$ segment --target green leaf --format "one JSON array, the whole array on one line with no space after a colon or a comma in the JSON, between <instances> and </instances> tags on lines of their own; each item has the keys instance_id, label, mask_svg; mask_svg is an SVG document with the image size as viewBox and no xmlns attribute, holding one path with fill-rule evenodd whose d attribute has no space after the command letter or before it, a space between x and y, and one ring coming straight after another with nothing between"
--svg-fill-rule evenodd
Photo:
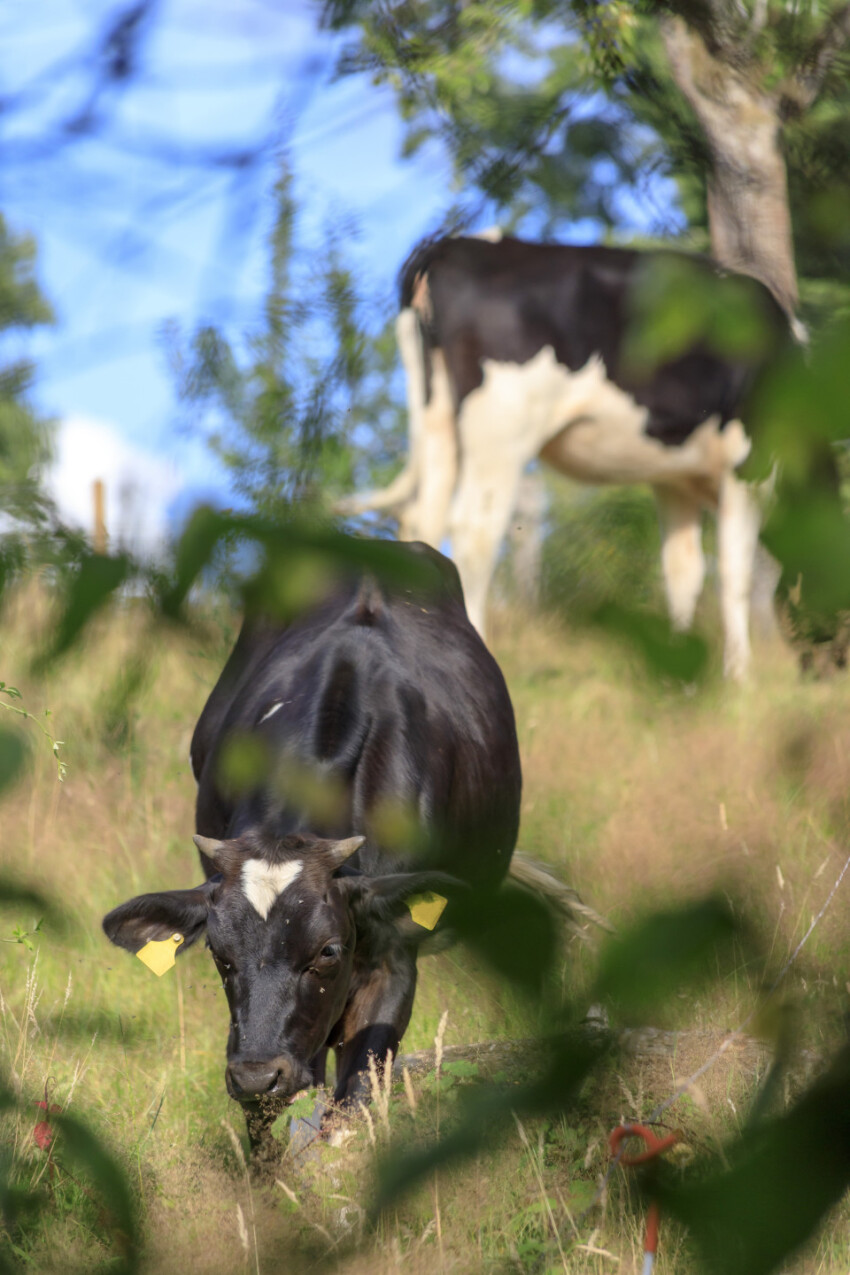
<instances>
[{"instance_id":1,"label":"green leaf","mask_svg":"<svg viewBox=\"0 0 850 1275\"><path fill-rule=\"evenodd\" d=\"M718 958L731 950L732 941L742 933L726 900L708 899L671 911L654 913L621 936L608 940L602 954L594 998L616 1006L618 1014L633 1021L646 1021L645 1015L687 985L718 973Z\"/></svg>"},{"instance_id":2,"label":"green leaf","mask_svg":"<svg viewBox=\"0 0 850 1275\"><path fill-rule=\"evenodd\" d=\"M139 1241L134 1203L127 1179L120 1164L95 1135L83 1122L69 1115L57 1114L53 1118L61 1137L61 1143L57 1140L57 1157L62 1165L70 1164L73 1172L86 1176L108 1211L104 1219L119 1255L120 1270L128 1275L137 1270L139 1258Z\"/></svg>"},{"instance_id":3,"label":"green leaf","mask_svg":"<svg viewBox=\"0 0 850 1275\"><path fill-rule=\"evenodd\" d=\"M271 1132L274 1137L283 1142L288 1142L290 1138L292 1121L308 1120L312 1115L316 1107L317 1101L316 1089L312 1089L308 1093L288 1104L271 1125Z\"/></svg>"},{"instance_id":4,"label":"green leaf","mask_svg":"<svg viewBox=\"0 0 850 1275\"><path fill-rule=\"evenodd\" d=\"M226 534L233 519L207 506L200 506L195 509L181 535L176 548L173 576L161 592L160 603L162 612L168 617L176 618L190 590L211 560L220 541Z\"/></svg>"},{"instance_id":5,"label":"green leaf","mask_svg":"<svg viewBox=\"0 0 850 1275\"><path fill-rule=\"evenodd\" d=\"M68 650L77 640L87 625L131 576L131 561L125 556L112 557L96 554L90 554L83 558L71 575L67 578L63 610L54 628L52 639L47 649L35 660L35 670L39 671Z\"/></svg>"},{"instance_id":6,"label":"green leaf","mask_svg":"<svg viewBox=\"0 0 850 1275\"><path fill-rule=\"evenodd\" d=\"M290 1120L296 1119L307 1118L311 1115L315 1107L316 1101L315 1091L312 1092L300 1098L297 1098L287 1107L286 1112Z\"/></svg>"},{"instance_id":7,"label":"green leaf","mask_svg":"<svg viewBox=\"0 0 850 1275\"><path fill-rule=\"evenodd\" d=\"M533 993L540 992L557 950L556 923L548 907L540 899L508 883L496 893L471 892L469 896L453 899L451 924L461 939L473 948L498 972Z\"/></svg>"},{"instance_id":8,"label":"green leaf","mask_svg":"<svg viewBox=\"0 0 850 1275\"><path fill-rule=\"evenodd\" d=\"M667 617L625 608L611 601L598 608L593 617L595 624L615 636L624 640L641 655L649 671L657 677L673 679L684 684L696 683L705 675L708 665L708 649L705 642L695 634L676 632Z\"/></svg>"},{"instance_id":9,"label":"green leaf","mask_svg":"<svg viewBox=\"0 0 850 1275\"><path fill-rule=\"evenodd\" d=\"M60 908L40 891L25 884L13 877L0 873L0 906L20 908L25 907L42 918L31 933L41 932L42 923L46 917L54 928L61 928L65 925L64 914Z\"/></svg>"},{"instance_id":10,"label":"green leaf","mask_svg":"<svg viewBox=\"0 0 850 1275\"><path fill-rule=\"evenodd\" d=\"M12 785L20 776L28 759L30 751L27 739L19 731L0 728L0 792Z\"/></svg>"},{"instance_id":11,"label":"green leaf","mask_svg":"<svg viewBox=\"0 0 850 1275\"><path fill-rule=\"evenodd\" d=\"M787 1256L803 1243L850 1186L850 1051L846 1045L827 1075L815 1083L786 1114L762 1125L750 1128L738 1142L724 1151L725 1164L714 1162L694 1164L687 1183L681 1186L669 1180L660 1189L662 1211L669 1209L688 1226L709 1271L724 1275L765 1275L784 1266Z\"/></svg>"}]
</instances>

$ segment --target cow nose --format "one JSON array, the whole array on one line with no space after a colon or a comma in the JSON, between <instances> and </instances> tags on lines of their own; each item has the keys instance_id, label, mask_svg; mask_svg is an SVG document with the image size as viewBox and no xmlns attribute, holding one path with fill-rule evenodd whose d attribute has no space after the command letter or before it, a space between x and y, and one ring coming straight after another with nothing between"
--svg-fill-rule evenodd
<instances>
[{"instance_id":1,"label":"cow nose","mask_svg":"<svg viewBox=\"0 0 850 1275\"><path fill-rule=\"evenodd\" d=\"M293 1061L285 1057L277 1057L272 1059L259 1061L251 1060L231 1061L226 1070L226 1080L228 1091L232 1097L240 1101L252 1101L270 1093L276 1096L286 1097L309 1083L309 1075L305 1069L297 1066Z\"/></svg>"}]
</instances>

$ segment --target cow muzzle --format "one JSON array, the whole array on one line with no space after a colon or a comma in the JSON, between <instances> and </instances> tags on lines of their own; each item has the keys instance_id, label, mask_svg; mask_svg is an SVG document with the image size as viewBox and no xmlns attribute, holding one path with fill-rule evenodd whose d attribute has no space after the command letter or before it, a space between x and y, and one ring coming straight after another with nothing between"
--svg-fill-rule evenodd
<instances>
[{"instance_id":1,"label":"cow muzzle","mask_svg":"<svg viewBox=\"0 0 850 1275\"><path fill-rule=\"evenodd\" d=\"M307 1067L282 1054L274 1059L259 1061L250 1060L229 1062L225 1075L227 1090L231 1097L242 1103L252 1103L268 1097L277 1098L288 1098L311 1083L311 1075Z\"/></svg>"}]
</instances>

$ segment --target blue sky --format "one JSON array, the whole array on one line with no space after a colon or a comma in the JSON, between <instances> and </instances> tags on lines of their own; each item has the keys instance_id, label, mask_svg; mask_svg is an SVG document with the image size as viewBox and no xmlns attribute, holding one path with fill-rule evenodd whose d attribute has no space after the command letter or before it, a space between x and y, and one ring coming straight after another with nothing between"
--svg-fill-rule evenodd
<instances>
[{"instance_id":1,"label":"blue sky","mask_svg":"<svg viewBox=\"0 0 850 1275\"><path fill-rule=\"evenodd\" d=\"M318 242L327 219L353 218L360 232L350 251L364 293L391 304L394 275L416 239L436 226L453 197L450 163L435 144L408 160L400 159L402 132L390 90L377 88L364 76L334 82L332 73L340 38L317 29L318 4L305 0L161 0L127 93L102 98L105 128L54 153L43 153L57 121L79 113L94 80L84 55L116 5L112 0L6 0L0 16L4 93L23 92L22 106L4 117L4 165L0 207L15 230L33 232L39 244L39 280L57 312L57 325L30 343L40 368L38 405L64 422L54 486L67 508L85 522L91 481L102 469L112 503L121 489L135 486L135 519L143 521L148 507L159 536L172 513L200 494L227 501L227 481L201 441L177 429L174 387L162 346L162 324L174 319L185 333L209 317L237 331L247 327L264 292L270 192L282 150L290 157L307 242ZM193 162L197 155L256 146L266 142L262 160L236 181L228 169Z\"/></svg>"},{"instance_id":2,"label":"blue sky","mask_svg":"<svg viewBox=\"0 0 850 1275\"><path fill-rule=\"evenodd\" d=\"M176 0L162 5L145 46L145 58L125 96L105 103L110 126L94 140L78 141L56 156L31 153L60 119L77 110L90 82L90 69L38 82L39 74L86 49L111 7L69 0L40 0L38 6L11 0L0 18L6 93L34 86L32 96L5 127L5 144L15 162L6 164L0 206L14 230L34 233L39 249L38 277L56 312L58 324L28 343L40 369L36 395L39 407L73 426L60 482L74 506L88 510L88 471L116 463L115 447L104 452L105 426L127 443L124 470L140 472L140 459L149 456L161 463L161 490L150 495L180 505L182 488L227 499L227 482L202 443L177 430L173 385L162 346L162 324L175 319L185 332L209 317L239 328L248 325L264 292L270 191L282 149L292 164L306 239L316 242L327 219L353 218L360 232L351 249L366 291L390 299L395 272L414 241L432 225L451 199L449 164L434 146L411 162L399 160L402 134L390 91L377 89L365 78L331 81L338 38L316 29L317 6L299 0L277 7L260 0ZM269 146L263 160L238 184L230 173L178 161L181 151L253 147L264 138ZM153 140L179 157L172 163L154 162L147 154ZM145 468L146 483L155 486L156 465ZM60 92L46 91L59 78Z\"/></svg>"}]
</instances>

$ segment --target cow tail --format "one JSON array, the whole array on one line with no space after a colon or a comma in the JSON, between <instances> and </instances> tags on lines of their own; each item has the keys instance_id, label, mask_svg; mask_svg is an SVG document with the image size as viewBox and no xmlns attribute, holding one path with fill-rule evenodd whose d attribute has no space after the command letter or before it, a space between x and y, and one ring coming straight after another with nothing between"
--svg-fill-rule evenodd
<instances>
[{"instance_id":1,"label":"cow tail","mask_svg":"<svg viewBox=\"0 0 850 1275\"><path fill-rule=\"evenodd\" d=\"M420 483L421 445L425 407L429 397L431 372L428 340L418 308L411 305L401 309L396 321L396 335L398 347L405 374L408 415L408 457L406 466L394 485L398 491L404 490L403 500L412 500Z\"/></svg>"},{"instance_id":2,"label":"cow tail","mask_svg":"<svg viewBox=\"0 0 850 1275\"><path fill-rule=\"evenodd\" d=\"M613 925L588 905L583 902L575 890L565 884L541 863L520 852L514 852L509 869L509 878L530 892L540 897L550 905L560 918L569 932L584 940L589 940L589 926L595 926L610 932L614 931Z\"/></svg>"}]
</instances>

